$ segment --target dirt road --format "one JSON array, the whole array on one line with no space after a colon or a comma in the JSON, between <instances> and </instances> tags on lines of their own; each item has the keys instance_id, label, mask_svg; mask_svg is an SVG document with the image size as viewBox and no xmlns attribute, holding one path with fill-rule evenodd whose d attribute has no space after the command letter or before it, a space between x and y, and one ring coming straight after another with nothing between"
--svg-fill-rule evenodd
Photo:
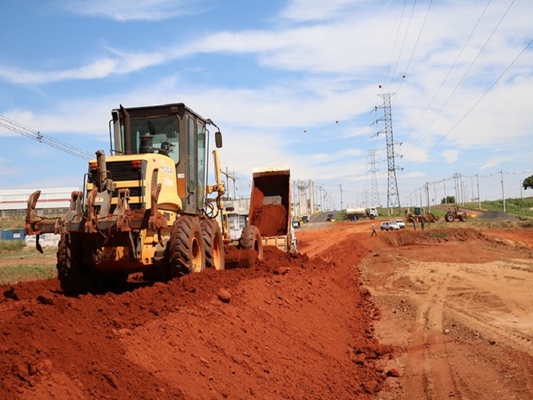
<instances>
[{"instance_id":1,"label":"dirt road","mask_svg":"<svg viewBox=\"0 0 533 400\"><path fill-rule=\"evenodd\" d=\"M379 232L372 238L369 220L352 223L307 224L297 232L301 254L293 257L268 248L264 260L247 269L211 270L166 283L142 286L133 282L117 292L64 297L54 279L0 286L0 398L53 399L410 399L533 399L533 298L530 293L533 268L533 228L465 229L469 224L441 224L422 231Z\"/></svg>"}]
</instances>

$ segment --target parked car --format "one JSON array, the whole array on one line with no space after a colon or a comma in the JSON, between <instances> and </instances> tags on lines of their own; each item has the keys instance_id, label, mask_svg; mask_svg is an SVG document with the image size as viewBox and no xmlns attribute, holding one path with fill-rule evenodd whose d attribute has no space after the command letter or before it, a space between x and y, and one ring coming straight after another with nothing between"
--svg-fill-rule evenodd
<instances>
[{"instance_id":1,"label":"parked car","mask_svg":"<svg viewBox=\"0 0 533 400\"><path fill-rule=\"evenodd\" d=\"M335 221L335 215L333 213L329 213L327 216L327 221L333 221L331 222Z\"/></svg>"},{"instance_id":2,"label":"parked car","mask_svg":"<svg viewBox=\"0 0 533 400\"><path fill-rule=\"evenodd\" d=\"M303 215L301 219L301 220L303 223L307 223L310 222L310 217L307 215Z\"/></svg>"},{"instance_id":3,"label":"parked car","mask_svg":"<svg viewBox=\"0 0 533 400\"><path fill-rule=\"evenodd\" d=\"M380 230L384 231L385 229L386 231L393 230L399 230L400 228L396 222L397 221L383 221L380 226Z\"/></svg>"},{"instance_id":4,"label":"parked car","mask_svg":"<svg viewBox=\"0 0 533 400\"><path fill-rule=\"evenodd\" d=\"M406 224L405 226L405 221L402 219L398 219L394 222L396 222L400 229L401 229L405 228Z\"/></svg>"},{"instance_id":5,"label":"parked car","mask_svg":"<svg viewBox=\"0 0 533 400\"><path fill-rule=\"evenodd\" d=\"M295 218L292 222L293 229L294 228L300 228L301 224L299 220L295 220Z\"/></svg>"}]
</instances>

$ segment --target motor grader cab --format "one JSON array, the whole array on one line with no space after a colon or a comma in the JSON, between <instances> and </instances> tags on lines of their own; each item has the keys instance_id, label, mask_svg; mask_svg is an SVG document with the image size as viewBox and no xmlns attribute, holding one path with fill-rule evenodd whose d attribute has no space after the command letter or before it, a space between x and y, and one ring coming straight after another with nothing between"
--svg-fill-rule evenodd
<instances>
[{"instance_id":1,"label":"motor grader cab","mask_svg":"<svg viewBox=\"0 0 533 400\"><path fill-rule=\"evenodd\" d=\"M110 132L111 149L108 157L102 150L96 151L96 158L89 162L88 171L84 178L82 191L72 193L69 212L62 218L49 219L36 216L35 208L41 191L37 191L29 197L25 233L37 235L36 246L40 251L39 235L45 233L61 233L57 256L58 277L64 291L80 292L92 281L112 277L127 277L128 273L142 272L146 275L153 274L162 279L168 279L191 272L199 272L206 267L224 269L224 253L223 232L215 219L223 208L222 199L224 188L221 178L217 150L213 151L215 184L207 185L210 140L209 124L216 127L215 137L216 147L222 147L222 138L218 127L209 119L205 119L182 103L130 108L121 107L111 111ZM206 197L216 192L216 199Z\"/></svg>"}]
</instances>

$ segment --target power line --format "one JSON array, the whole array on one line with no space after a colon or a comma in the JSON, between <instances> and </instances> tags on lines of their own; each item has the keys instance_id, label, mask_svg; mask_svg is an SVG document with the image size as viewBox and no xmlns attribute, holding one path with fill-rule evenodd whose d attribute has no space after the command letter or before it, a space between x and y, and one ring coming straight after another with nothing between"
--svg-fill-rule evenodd
<instances>
[{"instance_id":1,"label":"power line","mask_svg":"<svg viewBox=\"0 0 533 400\"><path fill-rule=\"evenodd\" d=\"M52 147L64 152L88 161L94 157L94 155L84 150L60 141L56 139L43 135L40 131L36 131L4 116L0 115L0 127L2 127L16 133Z\"/></svg>"},{"instance_id":2,"label":"power line","mask_svg":"<svg viewBox=\"0 0 533 400\"><path fill-rule=\"evenodd\" d=\"M472 111L475 108L500 80L514 64L518 59L533 42L532 39L523 49L511 63L502 73L474 104L470 108L458 121L444 136L432 147L428 150L431 151L446 138Z\"/></svg>"},{"instance_id":3,"label":"power line","mask_svg":"<svg viewBox=\"0 0 533 400\"><path fill-rule=\"evenodd\" d=\"M514 3L515 0L513 0L501 18L472 62L455 87L430 123L426 126L421 135L426 132L440 114L471 69L478 58L481 54ZM525 51L533 41L532 39L514 59L503 72L484 93L473 105L459 120L441 139L423 155L426 155L445 139L470 113L481 101L486 95L499 81ZM422 159L422 157L410 164L410 166Z\"/></svg>"},{"instance_id":4,"label":"power line","mask_svg":"<svg viewBox=\"0 0 533 400\"><path fill-rule=\"evenodd\" d=\"M405 78L410 66L423 31L425 25L433 2L433 0L431 0L429 3L423 22L419 32L412 52L403 75L403 77L404 79ZM396 93L398 94L403 84L403 79L402 80L400 81L400 85ZM395 102L396 101L393 101L393 106ZM414 10L414 5L413 7L413 12Z\"/></svg>"},{"instance_id":5,"label":"power line","mask_svg":"<svg viewBox=\"0 0 533 400\"><path fill-rule=\"evenodd\" d=\"M466 47L473 35L483 17L491 2L490 0L488 2L467 39L463 45L457 56L440 85L433 97L427 106L417 122L410 131L407 135L408 137L413 132L425 115L435 100L437 96L440 92L443 86L448 79L452 71L455 67L458 61ZM422 135L421 133L415 140L420 138Z\"/></svg>"}]
</instances>

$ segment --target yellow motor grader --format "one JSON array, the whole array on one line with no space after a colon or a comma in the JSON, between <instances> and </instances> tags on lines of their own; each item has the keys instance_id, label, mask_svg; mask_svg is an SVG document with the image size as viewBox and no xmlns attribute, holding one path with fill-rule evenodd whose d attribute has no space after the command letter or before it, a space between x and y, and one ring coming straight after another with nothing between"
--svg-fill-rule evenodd
<instances>
[{"instance_id":1,"label":"yellow motor grader","mask_svg":"<svg viewBox=\"0 0 533 400\"><path fill-rule=\"evenodd\" d=\"M206 267L224 270L224 238L228 234L221 229L222 196L225 190L221 177L217 150L213 150L215 185L208 185L209 124L217 128L214 134L216 148L222 147L222 138L219 128L209 119L205 119L182 103L163 105L112 109L110 125L110 156L98 149L95 159L89 161L88 170L83 179L83 190L72 192L69 210L64 217L51 219L36 216L36 206L41 191L36 191L29 197L25 229L26 235L36 235L36 248L42 252L38 235L46 233L61 234L57 252L57 271L62 289L66 292L80 293L87 290L94 282L127 278L130 273L139 272L165 280L191 272L200 272ZM256 249L261 245L248 236L239 241L242 248ZM211 193L216 193L216 199L208 198Z\"/></svg>"}]
</instances>

